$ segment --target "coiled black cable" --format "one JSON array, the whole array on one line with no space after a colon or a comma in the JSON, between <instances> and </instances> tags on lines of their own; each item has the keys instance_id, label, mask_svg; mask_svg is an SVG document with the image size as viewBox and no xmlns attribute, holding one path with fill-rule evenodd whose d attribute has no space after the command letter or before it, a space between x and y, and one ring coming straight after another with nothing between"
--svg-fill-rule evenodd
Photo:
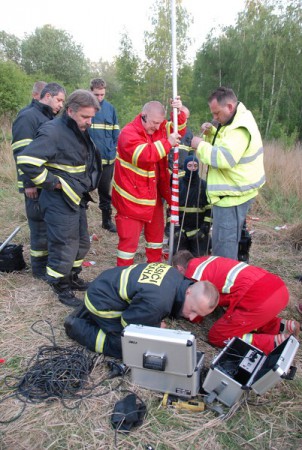
<instances>
[{"instance_id":1,"label":"coiled black cable","mask_svg":"<svg viewBox=\"0 0 302 450\"><path fill-rule=\"evenodd\" d=\"M88 352L85 348L73 346L61 347L56 344L52 325L47 321L37 321L31 326L32 330L50 340L53 345L40 347L37 354L29 361L24 375L20 377L6 376L4 382L9 389L15 392L3 398L0 402L1 403L10 398L15 397L25 404L20 411L12 418L6 421L0 420L0 423L6 424L18 419L23 412L27 403L40 403L49 400L59 399L67 409L76 409L82 400L92 395L93 390L104 383L108 378L107 377L97 384L92 383L90 374L96 363L98 356ZM49 325L51 332L51 336L46 336L34 327L40 322L43 322ZM94 394L94 396L106 395L114 389L110 389L100 394ZM66 404L66 400L73 400L72 405ZM117 389L121 383L114 388Z\"/></svg>"}]
</instances>

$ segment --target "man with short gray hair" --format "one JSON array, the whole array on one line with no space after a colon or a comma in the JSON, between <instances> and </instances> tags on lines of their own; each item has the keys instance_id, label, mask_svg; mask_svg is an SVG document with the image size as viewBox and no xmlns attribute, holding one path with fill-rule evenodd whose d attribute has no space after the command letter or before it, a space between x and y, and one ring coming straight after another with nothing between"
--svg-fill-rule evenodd
<instances>
[{"instance_id":1,"label":"man with short gray hair","mask_svg":"<svg viewBox=\"0 0 302 450\"><path fill-rule=\"evenodd\" d=\"M87 204L91 198L89 192L95 189L99 181L101 164L95 146L88 133L88 129L91 125L91 121L99 107L97 100L91 92L80 89L73 92L67 99L62 116L44 125L40 129L36 139L18 157L18 168L27 175L36 186L42 188L39 202L47 228L48 240L48 261L46 271L47 280L62 303L68 306L79 306L82 302L75 295L72 289L83 291L87 289L88 284L78 277L83 260L90 247L86 214Z\"/></svg>"}]
</instances>

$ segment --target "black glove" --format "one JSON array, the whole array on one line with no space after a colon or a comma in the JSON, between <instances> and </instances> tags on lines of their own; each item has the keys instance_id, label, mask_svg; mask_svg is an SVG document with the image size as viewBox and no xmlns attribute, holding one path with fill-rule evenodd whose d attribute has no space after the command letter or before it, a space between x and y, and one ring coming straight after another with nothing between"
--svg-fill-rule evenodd
<instances>
[{"instance_id":1,"label":"black glove","mask_svg":"<svg viewBox=\"0 0 302 450\"><path fill-rule=\"evenodd\" d=\"M129 432L132 427L138 426L142 424L144 417L146 413L146 405L139 399L138 405L136 401L138 397L134 394L128 394L124 399L119 401L115 404L113 412L111 416L111 423L114 428L125 433Z\"/></svg>"}]
</instances>

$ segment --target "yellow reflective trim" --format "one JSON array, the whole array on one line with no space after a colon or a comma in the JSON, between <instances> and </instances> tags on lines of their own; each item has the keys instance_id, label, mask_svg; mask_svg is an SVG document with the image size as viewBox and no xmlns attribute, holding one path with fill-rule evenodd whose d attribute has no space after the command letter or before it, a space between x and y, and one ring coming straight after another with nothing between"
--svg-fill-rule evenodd
<instances>
[{"instance_id":1,"label":"yellow reflective trim","mask_svg":"<svg viewBox=\"0 0 302 450\"><path fill-rule=\"evenodd\" d=\"M180 206L179 208L179 212L180 211L188 213L198 213L196 212L200 213L205 212L205 208L201 208L191 207Z\"/></svg>"},{"instance_id":2,"label":"yellow reflective trim","mask_svg":"<svg viewBox=\"0 0 302 450\"><path fill-rule=\"evenodd\" d=\"M82 264L83 263L83 259L79 260L74 261L73 266L75 268L80 267Z\"/></svg>"},{"instance_id":3,"label":"yellow reflective trim","mask_svg":"<svg viewBox=\"0 0 302 450\"><path fill-rule=\"evenodd\" d=\"M132 158L132 164L136 166L137 166L137 162L140 155L143 150L148 144L146 143L144 144L140 144L142 145L137 146L133 153Z\"/></svg>"},{"instance_id":4,"label":"yellow reflective trim","mask_svg":"<svg viewBox=\"0 0 302 450\"><path fill-rule=\"evenodd\" d=\"M173 125L171 121L167 121L166 125L165 125L167 136L168 137L169 137L171 133L171 129L172 125Z\"/></svg>"},{"instance_id":5,"label":"yellow reflective trim","mask_svg":"<svg viewBox=\"0 0 302 450\"><path fill-rule=\"evenodd\" d=\"M118 159L121 165L121 166L134 172L141 176L151 178L155 177L155 171L149 171L142 169L139 168L124 160L123 160L118 156L115 158Z\"/></svg>"},{"instance_id":6,"label":"yellow reflective trim","mask_svg":"<svg viewBox=\"0 0 302 450\"><path fill-rule=\"evenodd\" d=\"M163 243L156 243L150 242L146 242L146 248L157 249L159 249L163 247Z\"/></svg>"},{"instance_id":7,"label":"yellow reflective trim","mask_svg":"<svg viewBox=\"0 0 302 450\"><path fill-rule=\"evenodd\" d=\"M201 280L201 279L203 272L207 266L209 264L217 258L219 257L217 256L212 256L205 261L200 264L196 267L194 272L191 277L193 279L197 280L197 281Z\"/></svg>"},{"instance_id":8,"label":"yellow reflective trim","mask_svg":"<svg viewBox=\"0 0 302 450\"><path fill-rule=\"evenodd\" d=\"M100 329L97 336L95 346L95 352L98 353L103 353L104 344L105 342L106 334Z\"/></svg>"},{"instance_id":9,"label":"yellow reflective trim","mask_svg":"<svg viewBox=\"0 0 302 450\"><path fill-rule=\"evenodd\" d=\"M117 252L117 256L122 259L126 259L128 260L132 259L135 255L135 253L123 252L125 251L118 250Z\"/></svg>"},{"instance_id":10,"label":"yellow reflective trim","mask_svg":"<svg viewBox=\"0 0 302 450\"><path fill-rule=\"evenodd\" d=\"M64 274L62 274L58 272L54 271L54 270L47 266L46 268L47 274L55 278L60 278L64 277Z\"/></svg>"},{"instance_id":11,"label":"yellow reflective trim","mask_svg":"<svg viewBox=\"0 0 302 450\"><path fill-rule=\"evenodd\" d=\"M12 144L12 148L14 152L17 148L24 147L28 145L32 142L32 139L27 138L29 139L25 139L18 141L17 141Z\"/></svg>"},{"instance_id":12,"label":"yellow reflective trim","mask_svg":"<svg viewBox=\"0 0 302 450\"><path fill-rule=\"evenodd\" d=\"M128 193L120 187L117 185L115 181L113 181L112 186L118 193L120 195L128 200L132 202L140 205L151 206L155 206L156 202L156 199L152 200L146 199L139 199L135 197Z\"/></svg>"},{"instance_id":13,"label":"yellow reflective trim","mask_svg":"<svg viewBox=\"0 0 302 450\"><path fill-rule=\"evenodd\" d=\"M46 180L48 173L48 171L45 167L44 169L41 174L40 174L36 177L31 179L31 181L37 185L41 184Z\"/></svg>"},{"instance_id":14,"label":"yellow reflective trim","mask_svg":"<svg viewBox=\"0 0 302 450\"><path fill-rule=\"evenodd\" d=\"M30 249L30 255L34 257L39 257L46 256L48 255L48 251L46 250L40 250L42 251L34 250Z\"/></svg>"},{"instance_id":15,"label":"yellow reflective trim","mask_svg":"<svg viewBox=\"0 0 302 450\"><path fill-rule=\"evenodd\" d=\"M128 325L128 324L123 318L122 316L121 319L121 323L124 328Z\"/></svg>"},{"instance_id":16,"label":"yellow reflective trim","mask_svg":"<svg viewBox=\"0 0 302 450\"><path fill-rule=\"evenodd\" d=\"M77 205L79 205L81 200L81 198L77 195L75 191L71 189L71 188L66 181L62 178L58 176L59 179L62 186L62 189L69 198Z\"/></svg>"},{"instance_id":17,"label":"yellow reflective trim","mask_svg":"<svg viewBox=\"0 0 302 450\"><path fill-rule=\"evenodd\" d=\"M155 142L154 143L154 144L156 147L158 151L160 157L162 158L166 156L166 152L164 147L161 141L157 141Z\"/></svg>"},{"instance_id":18,"label":"yellow reflective trim","mask_svg":"<svg viewBox=\"0 0 302 450\"><path fill-rule=\"evenodd\" d=\"M22 181L18 181L17 184L17 185L19 188L23 188L24 186L23 182Z\"/></svg>"},{"instance_id":19,"label":"yellow reflective trim","mask_svg":"<svg viewBox=\"0 0 302 450\"><path fill-rule=\"evenodd\" d=\"M108 310L104 311L98 310L94 307L90 301L86 290L84 301L87 308L91 313L99 317L109 319L113 318L117 318L121 317L122 313L122 311L110 311Z\"/></svg>"},{"instance_id":20,"label":"yellow reflective trim","mask_svg":"<svg viewBox=\"0 0 302 450\"><path fill-rule=\"evenodd\" d=\"M115 159L110 160L104 159L101 160L103 165L110 165L114 164L115 160Z\"/></svg>"},{"instance_id":21,"label":"yellow reflective trim","mask_svg":"<svg viewBox=\"0 0 302 450\"><path fill-rule=\"evenodd\" d=\"M183 130L186 126L186 122L183 124L178 125L178 131L179 131Z\"/></svg>"},{"instance_id":22,"label":"yellow reflective trim","mask_svg":"<svg viewBox=\"0 0 302 450\"><path fill-rule=\"evenodd\" d=\"M248 266L246 263L242 262L240 263L239 263L230 270L227 275L224 286L223 285L222 292L225 293L230 293L231 288L232 288L239 273L244 269L248 267Z\"/></svg>"},{"instance_id":23,"label":"yellow reflective trim","mask_svg":"<svg viewBox=\"0 0 302 450\"><path fill-rule=\"evenodd\" d=\"M28 164L33 165L39 167L46 163L47 161L42 159L28 156L24 155L19 155L21 156L17 156L17 164Z\"/></svg>"},{"instance_id":24,"label":"yellow reflective trim","mask_svg":"<svg viewBox=\"0 0 302 450\"><path fill-rule=\"evenodd\" d=\"M91 129L98 129L112 131L115 129L119 129L119 127L118 125L108 124L100 124L94 123L91 125Z\"/></svg>"},{"instance_id":25,"label":"yellow reflective trim","mask_svg":"<svg viewBox=\"0 0 302 450\"><path fill-rule=\"evenodd\" d=\"M45 166L50 167L70 173L80 173L85 172L86 168L86 166L85 165L77 166L73 166L61 164L51 163L45 163Z\"/></svg>"},{"instance_id":26,"label":"yellow reflective trim","mask_svg":"<svg viewBox=\"0 0 302 450\"><path fill-rule=\"evenodd\" d=\"M246 342L251 345L253 340L253 334L251 333L247 333L249 334L245 334L242 336L242 340L245 342Z\"/></svg>"},{"instance_id":27,"label":"yellow reflective trim","mask_svg":"<svg viewBox=\"0 0 302 450\"><path fill-rule=\"evenodd\" d=\"M186 232L187 237L191 237L197 234L200 229L194 229L196 230L191 230Z\"/></svg>"},{"instance_id":28,"label":"yellow reflective trim","mask_svg":"<svg viewBox=\"0 0 302 450\"><path fill-rule=\"evenodd\" d=\"M129 303L130 303L131 299L129 299L127 292L127 286L130 273L137 265L137 264L133 265L132 265L123 270L122 270L120 278L119 294L121 298Z\"/></svg>"},{"instance_id":29,"label":"yellow reflective trim","mask_svg":"<svg viewBox=\"0 0 302 450\"><path fill-rule=\"evenodd\" d=\"M182 150L188 152L193 150L192 147L184 145L185 144L180 144L179 146L179 150Z\"/></svg>"}]
</instances>

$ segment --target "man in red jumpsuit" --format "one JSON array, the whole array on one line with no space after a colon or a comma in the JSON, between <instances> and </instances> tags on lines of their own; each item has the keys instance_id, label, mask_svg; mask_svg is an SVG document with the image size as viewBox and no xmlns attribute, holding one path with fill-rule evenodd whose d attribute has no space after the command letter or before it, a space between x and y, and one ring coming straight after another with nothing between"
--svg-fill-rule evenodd
<instances>
[{"instance_id":1,"label":"man in red jumpsuit","mask_svg":"<svg viewBox=\"0 0 302 450\"><path fill-rule=\"evenodd\" d=\"M130 123L123 128L118 139L118 146L112 188L112 203L117 211L116 218L116 225L119 238L117 257L117 266L128 266L133 264L141 233L143 229L146 241L146 252L147 262L160 262L162 257L162 246L164 230L163 198L169 205L171 200L170 185L167 156L171 149L179 143L179 138L186 133L186 114L181 110L182 106L179 96L171 102L172 108L177 108L179 112L178 119L178 132L171 132L173 123L165 120L165 110L162 104L157 101L148 102L143 108L141 113Z\"/></svg>"},{"instance_id":2,"label":"man in red jumpsuit","mask_svg":"<svg viewBox=\"0 0 302 450\"><path fill-rule=\"evenodd\" d=\"M188 278L199 281L206 280L214 284L220 293L219 306L225 307L225 313L210 329L208 337L210 343L221 348L234 336L238 337L258 348L267 354L286 339L290 333L298 337L300 330L300 324L294 320L286 320L276 316L287 306L289 299L289 294L284 282L281 278L261 268L227 258L216 256L194 258L190 252L185 250L179 252L173 258L173 266Z\"/></svg>"}]
</instances>

